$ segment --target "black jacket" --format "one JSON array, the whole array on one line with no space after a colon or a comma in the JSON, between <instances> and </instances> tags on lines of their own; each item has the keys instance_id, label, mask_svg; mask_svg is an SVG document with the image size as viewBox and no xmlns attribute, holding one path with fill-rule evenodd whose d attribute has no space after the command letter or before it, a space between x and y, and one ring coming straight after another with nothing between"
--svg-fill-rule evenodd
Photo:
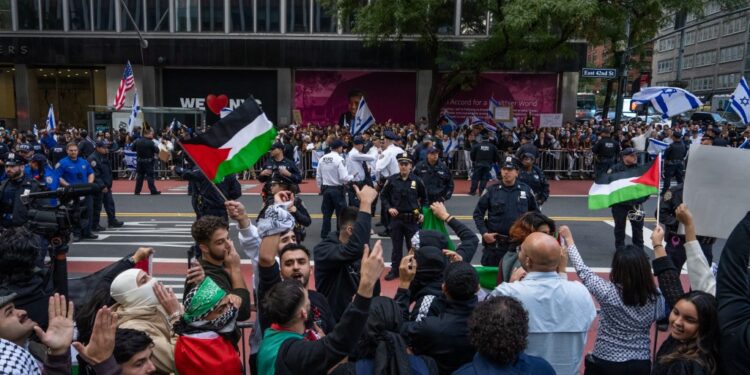
<instances>
[{"instance_id":1,"label":"black jacket","mask_svg":"<svg viewBox=\"0 0 750 375\"><path fill-rule=\"evenodd\" d=\"M464 364L472 361L475 351L469 340L468 327L468 319L477 304L477 298L473 297L470 301L446 301L445 308L439 316L429 316L418 322L405 322L402 327L402 334L413 349L415 355L426 355L431 357L437 362L441 375L450 374Z\"/></svg>"},{"instance_id":2,"label":"black jacket","mask_svg":"<svg viewBox=\"0 0 750 375\"><path fill-rule=\"evenodd\" d=\"M748 245L750 241L750 211L744 218L739 222L727 240L722 253L719 270L717 276L716 295L718 302L719 314L718 314L721 333L720 344L720 364L721 372L725 374L750 374L750 297L748 297L748 263L750 252Z\"/></svg>"},{"instance_id":3,"label":"black jacket","mask_svg":"<svg viewBox=\"0 0 750 375\"><path fill-rule=\"evenodd\" d=\"M442 201L449 200L453 194L454 184L450 170L445 163L438 160L437 165L431 165L426 161L422 161L417 164L414 169L414 173L421 178L426 188L429 202Z\"/></svg>"},{"instance_id":4,"label":"black jacket","mask_svg":"<svg viewBox=\"0 0 750 375\"><path fill-rule=\"evenodd\" d=\"M94 183L97 184L100 189L107 188L111 188L113 183L113 177L112 168L108 160L105 155L100 154L95 151L87 159L92 168L94 172L95 178Z\"/></svg>"},{"instance_id":5,"label":"black jacket","mask_svg":"<svg viewBox=\"0 0 750 375\"><path fill-rule=\"evenodd\" d=\"M641 167L637 164L627 166L621 162L612 166L607 172L607 174L612 174L626 171L630 169L634 169ZM622 206L631 206L635 205L640 204L648 200L650 196L647 196L640 198L620 203L616 204Z\"/></svg>"},{"instance_id":6,"label":"black jacket","mask_svg":"<svg viewBox=\"0 0 750 375\"><path fill-rule=\"evenodd\" d=\"M512 224L523 214L530 211L538 211L538 206L534 194L529 186L521 182L517 182L511 187L506 187L501 184L491 185L485 194L481 196L473 213L473 218L477 228L482 235L488 232L507 235ZM487 219L485 223L485 214L487 214Z\"/></svg>"},{"instance_id":7,"label":"black jacket","mask_svg":"<svg viewBox=\"0 0 750 375\"><path fill-rule=\"evenodd\" d=\"M531 188L535 195L538 203L543 204L549 197L550 191L548 182L542 170L537 166L533 164L531 171L528 171L524 168L520 168L518 176L518 180L526 184Z\"/></svg>"},{"instance_id":8,"label":"black jacket","mask_svg":"<svg viewBox=\"0 0 750 375\"><path fill-rule=\"evenodd\" d=\"M338 322L358 288L360 265L365 245L370 241L371 215L364 212L359 212L352 234L347 244L342 244L338 238L339 232L331 232L327 238L313 248L315 266L315 283L316 290L326 296L334 317ZM380 290L379 281L376 285L374 295L378 297Z\"/></svg>"},{"instance_id":9,"label":"black jacket","mask_svg":"<svg viewBox=\"0 0 750 375\"><path fill-rule=\"evenodd\" d=\"M367 321L371 299L357 295L351 302L349 306L332 332L320 340L310 341L299 339L288 339L281 344L275 364L276 375L325 374L349 354L359 339Z\"/></svg>"}]
</instances>

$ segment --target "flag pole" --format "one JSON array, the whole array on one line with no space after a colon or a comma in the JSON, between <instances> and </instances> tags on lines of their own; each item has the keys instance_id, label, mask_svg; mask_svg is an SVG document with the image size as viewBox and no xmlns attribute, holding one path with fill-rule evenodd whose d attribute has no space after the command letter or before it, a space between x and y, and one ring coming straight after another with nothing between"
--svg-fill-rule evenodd
<instances>
[{"instance_id":1,"label":"flag pole","mask_svg":"<svg viewBox=\"0 0 750 375\"><path fill-rule=\"evenodd\" d=\"M200 167L198 163L196 163L194 159L187 150L182 145L181 141L177 138L177 143L180 147L185 153L193 162L198 168L201 173L210 183L210 184L225 202L229 201L223 193L218 187L205 173Z\"/></svg>"},{"instance_id":2,"label":"flag pole","mask_svg":"<svg viewBox=\"0 0 750 375\"><path fill-rule=\"evenodd\" d=\"M659 168L658 175L659 182L658 184L659 188L657 189L660 189L662 181L662 175L663 151L658 154L658 159L659 163L658 170ZM658 226L660 221L660 203L662 199L661 197L660 190L658 190L657 192L657 196L656 219L656 226Z\"/></svg>"}]
</instances>

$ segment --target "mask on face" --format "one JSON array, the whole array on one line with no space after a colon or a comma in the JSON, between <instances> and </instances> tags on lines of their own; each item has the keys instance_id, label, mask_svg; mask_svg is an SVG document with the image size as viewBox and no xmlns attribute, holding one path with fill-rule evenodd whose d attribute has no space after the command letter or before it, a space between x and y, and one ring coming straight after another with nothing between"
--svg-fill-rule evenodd
<instances>
[{"instance_id":1,"label":"mask on face","mask_svg":"<svg viewBox=\"0 0 750 375\"><path fill-rule=\"evenodd\" d=\"M141 270L137 269L129 269L119 274L113 281L111 285L110 294L115 301L126 307L141 307L157 305L159 304L158 300L153 290L156 280L152 278L141 286L137 286L137 278Z\"/></svg>"}]
</instances>

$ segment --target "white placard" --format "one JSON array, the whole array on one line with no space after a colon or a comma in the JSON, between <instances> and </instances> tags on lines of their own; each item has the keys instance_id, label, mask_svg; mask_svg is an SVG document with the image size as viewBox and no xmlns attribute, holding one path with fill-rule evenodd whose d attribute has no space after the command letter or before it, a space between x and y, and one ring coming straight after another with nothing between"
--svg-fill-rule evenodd
<instances>
[{"instance_id":1,"label":"white placard","mask_svg":"<svg viewBox=\"0 0 750 375\"><path fill-rule=\"evenodd\" d=\"M540 114L540 127L562 127L563 121L563 113L550 113L548 114Z\"/></svg>"},{"instance_id":2,"label":"white placard","mask_svg":"<svg viewBox=\"0 0 750 375\"><path fill-rule=\"evenodd\" d=\"M494 118L495 120L504 121L509 121L513 118L512 111L512 107L508 106L507 107L501 106L495 108Z\"/></svg>"},{"instance_id":3,"label":"white placard","mask_svg":"<svg viewBox=\"0 0 750 375\"><path fill-rule=\"evenodd\" d=\"M710 237L727 238L736 225L750 209L750 199L747 199L747 188L750 184L750 151L733 148L693 144L690 149L683 194L683 200L688 206L693 215L697 234Z\"/></svg>"}]
</instances>

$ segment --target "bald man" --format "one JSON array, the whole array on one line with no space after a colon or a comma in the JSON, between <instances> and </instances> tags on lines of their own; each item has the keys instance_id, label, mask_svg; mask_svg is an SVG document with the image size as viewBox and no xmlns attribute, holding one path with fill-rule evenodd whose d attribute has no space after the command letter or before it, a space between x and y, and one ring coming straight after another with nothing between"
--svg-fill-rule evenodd
<instances>
[{"instance_id":1,"label":"bald man","mask_svg":"<svg viewBox=\"0 0 750 375\"><path fill-rule=\"evenodd\" d=\"M550 362L557 374L578 374L586 344L587 332L596 315L593 300L587 289L579 281L568 281L566 274L558 274L557 269L562 257L562 247L552 236L539 232L530 234L521 245L518 256L526 275L519 281L504 283L491 292L491 296L509 296L518 299L529 313L529 328L528 345L525 354L539 356Z\"/></svg>"}]
</instances>

